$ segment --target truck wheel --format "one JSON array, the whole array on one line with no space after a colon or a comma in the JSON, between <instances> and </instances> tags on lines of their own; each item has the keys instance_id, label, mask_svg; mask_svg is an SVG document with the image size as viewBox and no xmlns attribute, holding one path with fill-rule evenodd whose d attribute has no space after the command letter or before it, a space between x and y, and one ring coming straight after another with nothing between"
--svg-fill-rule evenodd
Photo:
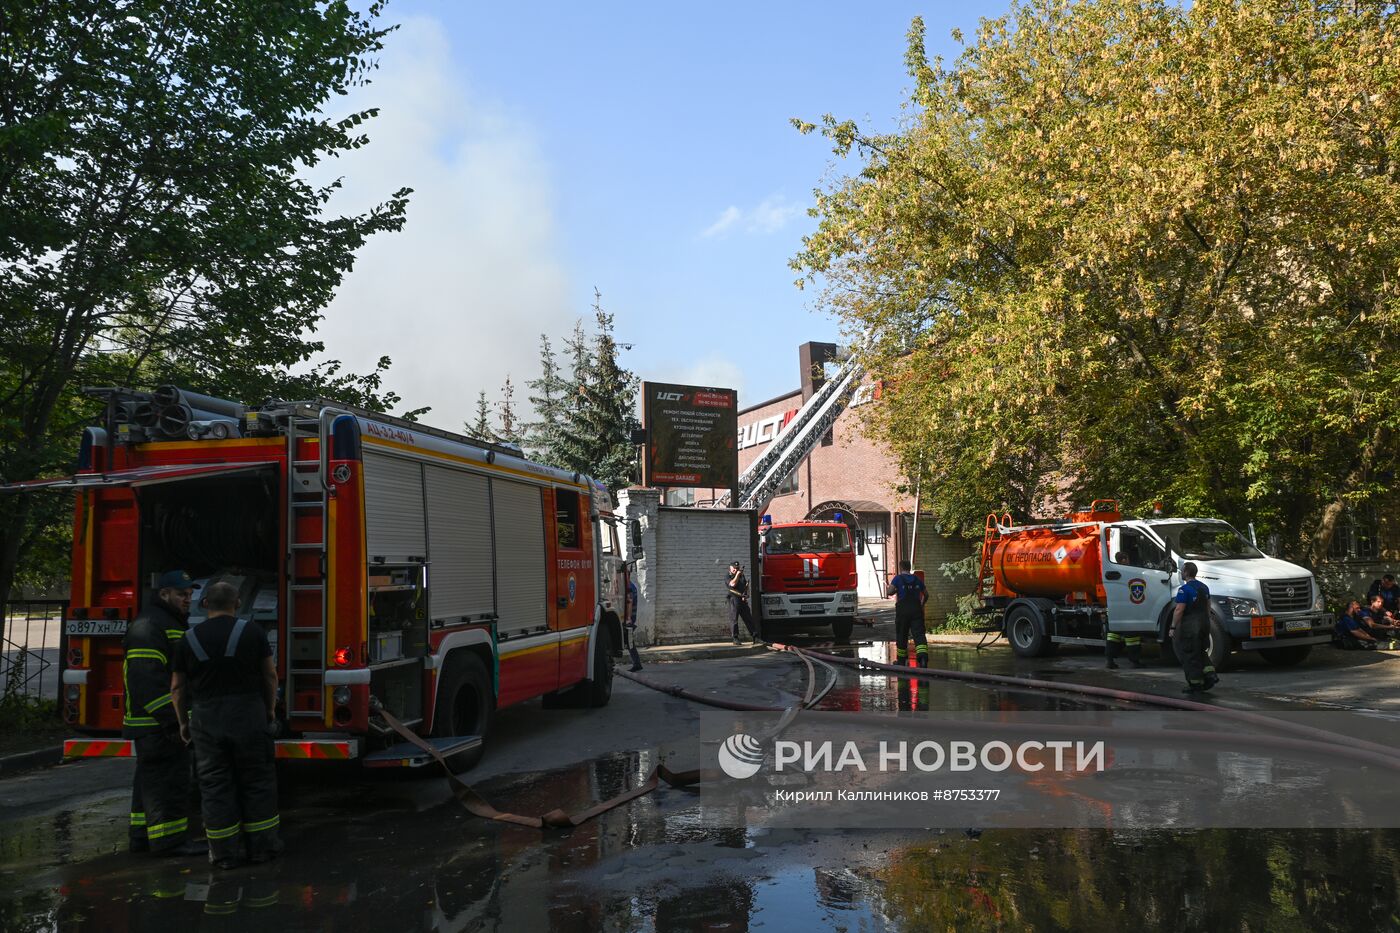
<instances>
[{"instance_id":1,"label":"truck wheel","mask_svg":"<svg viewBox=\"0 0 1400 933\"><path fill-rule=\"evenodd\" d=\"M1014 608L1006 615L1005 630L1014 652L1018 657L1029 658L1039 657L1048 653L1050 642L1043 631L1037 613L1028 606L1022 605Z\"/></svg>"},{"instance_id":2,"label":"truck wheel","mask_svg":"<svg viewBox=\"0 0 1400 933\"><path fill-rule=\"evenodd\" d=\"M851 639L854 623L854 617L842 617L833 620L832 625L833 638L836 643L841 644L848 644Z\"/></svg>"},{"instance_id":3,"label":"truck wheel","mask_svg":"<svg viewBox=\"0 0 1400 933\"><path fill-rule=\"evenodd\" d=\"M1218 672L1223 671L1228 660L1233 650L1233 642L1212 610L1209 621L1207 651L1207 662Z\"/></svg>"},{"instance_id":4,"label":"truck wheel","mask_svg":"<svg viewBox=\"0 0 1400 933\"><path fill-rule=\"evenodd\" d=\"M1265 649L1260 650L1260 654L1266 662L1273 666L1284 667L1294 666L1305 660L1310 655L1313 645L1299 645Z\"/></svg>"},{"instance_id":5,"label":"truck wheel","mask_svg":"<svg viewBox=\"0 0 1400 933\"><path fill-rule=\"evenodd\" d=\"M474 749L451 756L447 760L454 771L467 770L481 759L494 712L494 693L489 675L481 659L474 654L460 651L450 657L439 685L437 706L432 734L437 737L476 735L482 737L483 743Z\"/></svg>"},{"instance_id":6,"label":"truck wheel","mask_svg":"<svg viewBox=\"0 0 1400 933\"><path fill-rule=\"evenodd\" d=\"M612 633L606 625L599 625L594 647L593 672L593 679L581 686L585 691L585 705L594 708L606 706L611 698L614 676L614 652L612 646Z\"/></svg>"}]
</instances>

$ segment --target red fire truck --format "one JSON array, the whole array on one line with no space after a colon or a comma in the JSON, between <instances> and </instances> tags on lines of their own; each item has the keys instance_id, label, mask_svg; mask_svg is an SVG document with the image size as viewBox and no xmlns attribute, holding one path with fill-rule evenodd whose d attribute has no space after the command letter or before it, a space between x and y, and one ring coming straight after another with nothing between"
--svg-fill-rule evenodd
<instances>
[{"instance_id":1,"label":"red fire truck","mask_svg":"<svg viewBox=\"0 0 1400 933\"><path fill-rule=\"evenodd\" d=\"M76 476L17 485L24 489L70 489L76 492L70 608L66 620L62 707L67 723L91 737L119 731L122 707L122 635L147 598L156 573L183 566L202 589L214 581L231 581L243 595L240 613L260 623L272 639L280 683L279 712L287 732L276 748L280 758L363 759L370 766L416 766L430 759L391 732L375 711L382 708L465 767L478 758L496 710L542 696L548 705L602 706L611 697L613 657L620 651L627 573L609 493L597 480L528 461L518 450L329 401L271 403L254 409L165 387L151 394L111 390L105 424L85 429ZM69 741L69 755L131 754L127 743L88 738ZM197 590L191 625L202 619Z\"/></svg>"},{"instance_id":2,"label":"red fire truck","mask_svg":"<svg viewBox=\"0 0 1400 933\"><path fill-rule=\"evenodd\" d=\"M766 625L771 622L830 625L835 639L843 643L850 640L858 605L856 557L849 526L839 521L807 521L773 524L766 521L760 525L761 593L761 620Z\"/></svg>"}]
</instances>

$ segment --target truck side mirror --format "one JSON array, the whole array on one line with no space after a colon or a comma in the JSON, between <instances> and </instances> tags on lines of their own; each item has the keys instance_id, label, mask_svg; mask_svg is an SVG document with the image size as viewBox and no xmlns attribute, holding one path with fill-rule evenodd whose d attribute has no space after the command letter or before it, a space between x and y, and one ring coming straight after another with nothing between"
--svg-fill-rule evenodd
<instances>
[{"instance_id":1,"label":"truck side mirror","mask_svg":"<svg viewBox=\"0 0 1400 933\"><path fill-rule=\"evenodd\" d=\"M865 551L865 541L863 537L858 537L856 541L857 548L856 546L857 555L864 555Z\"/></svg>"},{"instance_id":2,"label":"truck side mirror","mask_svg":"<svg viewBox=\"0 0 1400 933\"><path fill-rule=\"evenodd\" d=\"M629 541L631 553L633 559L644 557L644 550L641 543L642 539L641 523L639 519L632 519L629 523Z\"/></svg>"}]
</instances>

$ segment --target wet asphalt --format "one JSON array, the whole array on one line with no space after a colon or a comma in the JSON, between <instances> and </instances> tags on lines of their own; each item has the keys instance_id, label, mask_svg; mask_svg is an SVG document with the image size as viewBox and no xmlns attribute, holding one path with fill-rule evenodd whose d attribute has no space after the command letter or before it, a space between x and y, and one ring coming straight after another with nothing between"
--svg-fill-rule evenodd
<instances>
[{"instance_id":1,"label":"wet asphalt","mask_svg":"<svg viewBox=\"0 0 1400 933\"><path fill-rule=\"evenodd\" d=\"M1128 831L1124 830L967 830L960 826L898 830L789 830L715 827L694 789L661 788L573 829L531 829L474 819L454 800L440 775L367 772L354 767L284 769L282 811L286 856L277 863L216 873L201 861L136 858L123 852L132 762L97 759L0 780L0 930L273 930L618 931L1128 929L1155 930L1400 930L1400 832L1297 830ZM691 741L699 706L619 679L610 706L598 711L543 711L537 702L500 713L486 759L466 777L497 807L524 814L578 810L634 786L662 761L672 768L712 766L713 753ZM1217 702L1242 708L1333 707L1350 697L1379 716L1400 715L1391 702L1394 658L1341 659L1329 654L1290 676L1244 658ZM1073 708L1083 702L1011 689L902 678L843 669L822 708L894 714L900 711ZM653 680L756 705L790 706L806 689L805 668L789 655L770 655L652 666L646 673ZM933 647L931 666L1092 683L1177 695L1180 670L1152 665L1142 671L1108 673L1092 651L1022 662L1004 648ZM886 622L856 631L865 656L885 660Z\"/></svg>"}]
</instances>

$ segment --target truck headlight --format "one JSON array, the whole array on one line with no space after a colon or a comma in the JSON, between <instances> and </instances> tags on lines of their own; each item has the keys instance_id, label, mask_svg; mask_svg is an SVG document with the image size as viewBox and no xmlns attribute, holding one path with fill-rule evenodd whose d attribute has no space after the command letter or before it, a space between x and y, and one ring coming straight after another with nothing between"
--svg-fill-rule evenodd
<instances>
[{"instance_id":1,"label":"truck headlight","mask_svg":"<svg viewBox=\"0 0 1400 933\"><path fill-rule=\"evenodd\" d=\"M1227 597L1226 601L1231 615L1235 617L1247 617L1259 614L1259 606L1257 601L1251 599L1232 597Z\"/></svg>"},{"instance_id":2,"label":"truck headlight","mask_svg":"<svg viewBox=\"0 0 1400 933\"><path fill-rule=\"evenodd\" d=\"M762 598L765 606L778 606L781 602L781 597L777 596L766 596Z\"/></svg>"},{"instance_id":3,"label":"truck headlight","mask_svg":"<svg viewBox=\"0 0 1400 933\"><path fill-rule=\"evenodd\" d=\"M1312 605L1313 610L1320 612L1325 610L1326 606L1324 595L1319 591L1316 595Z\"/></svg>"}]
</instances>

